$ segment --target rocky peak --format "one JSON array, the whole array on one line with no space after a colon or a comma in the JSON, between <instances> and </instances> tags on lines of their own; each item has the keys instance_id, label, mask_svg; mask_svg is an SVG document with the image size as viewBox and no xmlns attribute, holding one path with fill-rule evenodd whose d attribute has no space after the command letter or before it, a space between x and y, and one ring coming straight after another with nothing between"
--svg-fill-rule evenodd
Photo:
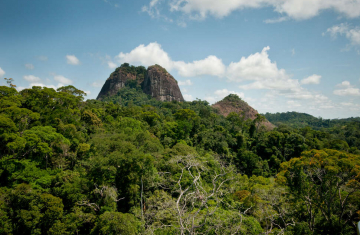
<instances>
[{"instance_id":1,"label":"rocky peak","mask_svg":"<svg viewBox=\"0 0 360 235\"><path fill-rule=\"evenodd\" d=\"M127 71L126 67L118 67L114 72L110 74L110 76L106 81L101 90L97 98L97 100L101 100L106 97L116 95L119 90L124 87L125 87L127 81L130 80L136 80L137 76L136 77L136 73L132 73L128 71Z\"/></svg>"},{"instance_id":2,"label":"rocky peak","mask_svg":"<svg viewBox=\"0 0 360 235\"><path fill-rule=\"evenodd\" d=\"M182 94L176 80L175 80L173 76L168 73L165 69L158 65L148 67L147 74L143 84L143 89L144 93L150 95L158 100L163 101L174 101L172 100L180 101L184 101Z\"/></svg>"},{"instance_id":3,"label":"rocky peak","mask_svg":"<svg viewBox=\"0 0 360 235\"><path fill-rule=\"evenodd\" d=\"M226 117L227 116L232 112L241 113L244 115L246 121L248 119L254 120L255 119L258 112L239 97L237 95L231 94L230 95L226 97L222 100L212 105L212 107L218 110L220 114ZM266 120L261 123L266 127L266 129L270 130L274 128L275 126L267 120Z\"/></svg>"},{"instance_id":4,"label":"rocky peak","mask_svg":"<svg viewBox=\"0 0 360 235\"><path fill-rule=\"evenodd\" d=\"M161 101L184 101L184 100L177 82L172 75L169 74L165 69L158 65L151 66L146 70L144 66L135 67L125 63L115 70L106 81L99 94L96 100L101 100L106 97L117 95L120 89L124 88L129 82L133 81L139 85L140 85L144 93L149 95L154 98Z\"/></svg>"}]
</instances>

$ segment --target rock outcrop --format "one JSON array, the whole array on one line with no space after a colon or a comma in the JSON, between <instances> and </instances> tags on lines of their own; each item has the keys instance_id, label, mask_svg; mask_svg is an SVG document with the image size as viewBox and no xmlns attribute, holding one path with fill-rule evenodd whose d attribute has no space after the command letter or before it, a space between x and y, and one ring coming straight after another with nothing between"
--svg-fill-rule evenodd
<instances>
[{"instance_id":1,"label":"rock outcrop","mask_svg":"<svg viewBox=\"0 0 360 235\"><path fill-rule=\"evenodd\" d=\"M161 101L184 101L182 94L176 80L165 69L158 65L151 66L146 70L143 66L137 67L127 65L129 64L125 64L115 70L106 81L101 90L96 100L101 100L107 97L116 95L120 89L124 88L127 83L132 80L135 81L139 85L140 85L144 93L149 95L154 98Z\"/></svg>"},{"instance_id":2,"label":"rock outcrop","mask_svg":"<svg viewBox=\"0 0 360 235\"><path fill-rule=\"evenodd\" d=\"M218 110L219 114L220 114L226 117L227 116L232 112L240 113L240 114L244 115L246 121L248 119L254 120L255 119L258 112L244 101L236 95L231 94L220 101L212 105L212 107ZM272 130L275 126L267 120L265 119L266 120L262 122L262 125L268 130Z\"/></svg>"},{"instance_id":3,"label":"rock outcrop","mask_svg":"<svg viewBox=\"0 0 360 235\"><path fill-rule=\"evenodd\" d=\"M97 100L101 100L106 97L116 95L121 88L125 87L126 82L129 80L136 80L136 74L131 73L127 72L125 68L120 67L115 70L106 81L101 90L97 98Z\"/></svg>"},{"instance_id":4,"label":"rock outcrop","mask_svg":"<svg viewBox=\"0 0 360 235\"><path fill-rule=\"evenodd\" d=\"M176 80L168 73L165 69L158 65L148 67L147 74L143 84L143 89L144 93L150 95L156 99L162 101L174 101L172 100L180 101L184 101L183 97Z\"/></svg>"}]
</instances>

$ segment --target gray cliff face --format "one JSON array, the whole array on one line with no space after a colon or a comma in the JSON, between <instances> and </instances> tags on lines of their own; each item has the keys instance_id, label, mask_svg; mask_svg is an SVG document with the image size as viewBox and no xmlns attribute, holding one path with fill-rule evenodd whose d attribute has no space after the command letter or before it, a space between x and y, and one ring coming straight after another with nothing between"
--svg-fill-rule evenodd
<instances>
[{"instance_id":1,"label":"gray cliff face","mask_svg":"<svg viewBox=\"0 0 360 235\"><path fill-rule=\"evenodd\" d=\"M125 87L125 85L126 81L130 80L134 80L136 79L136 75L124 72L121 68L119 69L114 71L106 81L101 90L97 98L97 100L101 100L106 97L116 95L121 88Z\"/></svg>"},{"instance_id":2,"label":"gray cliff face","mask_svg":"<svg viewBox=\"0 0 360 235\"><path fill-rule=\"evenodd\" d=\"M123 88L128 80L136 80L142 88L143 92L160 101L184 101L182 94L176 80L168 73L165 69L158 65L153 65L155 66L150 66L147 70L145 79L143 75L142 78L137 78L136 74L129 73L123 68L119 68L114 71L106 81L99 94L96 100L101 100L106 97L113 96L117 94L119 90Z\"/></svg>"},{"instance_id":3,"label":"gray cliff face","mask_svg":"<svg viewBox=\"0 0 360 235\"><path fill-rule=\"evenodd\" d=\"M144 93L150 95L154 98L161 101L173 101L173 100L181 102L185 100L184 99L181 92L176 80L163 68L157 65L148 67L147 74L143 84L143 89Z\"/></svg>"}]
</instances>

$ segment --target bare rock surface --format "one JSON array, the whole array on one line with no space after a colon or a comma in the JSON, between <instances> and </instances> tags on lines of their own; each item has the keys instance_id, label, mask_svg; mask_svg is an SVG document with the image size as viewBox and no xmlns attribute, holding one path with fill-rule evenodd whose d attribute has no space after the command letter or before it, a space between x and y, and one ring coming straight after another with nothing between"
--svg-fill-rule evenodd
<instances>
[{"instance_id":1,"label":"bare rock surface","mask_svg":"<svg viewBox=\"0 0 360 235\"><path fill-rule=\"evenodd\" d=\"M101 90L97 98L97 100L101 100L106 97L116 95L121 88L125 87L126 81L131 80L136 80L136 74L132 74L127 72L122 68L118 68L118 69L114 71L106 81Z\"/></svg>"},{"instance_id":2,"label":"bare rock surface","mask_svg":"<svg viewBox=\"0 0 360 235\"><path fill-rule=\"evenodd\" d=\"M136 73L127 72L130 71L125 67L120 67L115 70L106 81L101 90L96 100L101 100L107 97L116 95L121 88L125 87L127 81L132 80L136 80L139 85L141 85L143 92L158 100L163 101L171 101L175 100L180 102L184 100L182 94L175 78L159 65L150 66L147 70L145 77L137 77Z\"/></svg>"},{"instance_id":3,"label":"bare rock surface","mask_svg":"<svg viewBox=\"0 0 360 235\"><path fill-rule=\"evenodd\" d=\"M184 101L184 99L181 92L176 80L168 73L165 69L158 65L148 67L147 74L143 84L143 89L144 93L150 95L156 99L162 101L174 101L172 100L180 101Z\"/></svg>"}]
</instances>

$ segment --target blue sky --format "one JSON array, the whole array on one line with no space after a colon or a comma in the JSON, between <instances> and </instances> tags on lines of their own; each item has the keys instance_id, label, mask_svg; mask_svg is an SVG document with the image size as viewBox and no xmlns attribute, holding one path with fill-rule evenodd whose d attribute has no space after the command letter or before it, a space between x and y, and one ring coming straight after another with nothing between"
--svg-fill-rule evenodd
<instances>
[{"instance_id":1,"label":"blue sky","mask_svg":"<svg viewBox=\"0 0 360 235\"><path fill-rule=\"evenodd\" d=\"M95 98L111 72L123 62L147 66L157 63L163 66L178 80L184 97L189 101L197 98L214 103L230 93L236 93L261 113L294 111L303 112L326 118L342 118L360 115L360 0L221 0L140 0L136 1L114 0L65 0L59 1L37 0L1 0L0 5L0 85L5 85L4 77L12 77L20 90L35 85L54 87L71 84L87 92L89 100Z\"/></svg>"}]
</instances>

